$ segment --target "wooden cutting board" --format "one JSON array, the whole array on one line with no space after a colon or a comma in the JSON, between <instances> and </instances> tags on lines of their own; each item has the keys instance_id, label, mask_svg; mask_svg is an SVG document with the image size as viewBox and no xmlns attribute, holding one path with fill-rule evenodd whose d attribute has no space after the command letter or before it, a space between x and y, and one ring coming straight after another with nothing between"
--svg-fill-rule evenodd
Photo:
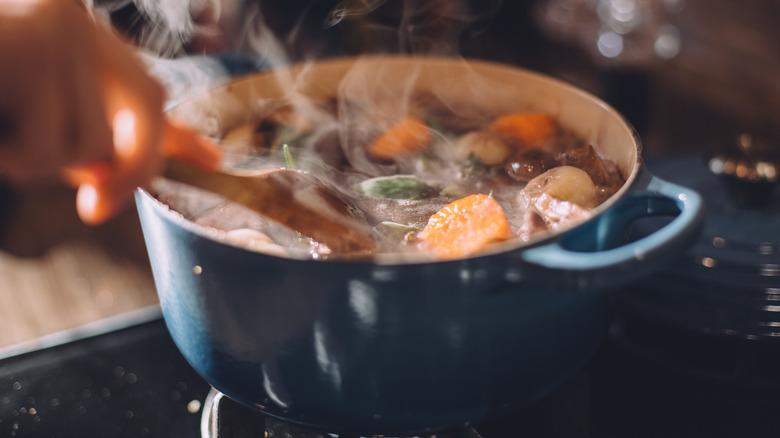
<instances>
[{"instance_id":1,"label":"wooden cutting board","mask_svg":"<svg viewBox=\"0 0 780 438\"><path fill-rule=\"evenodd\" d=\"M29 341L57 332L73 328L122 313L156 304L157 298L137 215L132 205L116 219L97 227L84 225L78 219L75 212L73 191L62 186L16 190L11 196L7 191L0 195L0 348Z\"/></svg>"}]
</instances>

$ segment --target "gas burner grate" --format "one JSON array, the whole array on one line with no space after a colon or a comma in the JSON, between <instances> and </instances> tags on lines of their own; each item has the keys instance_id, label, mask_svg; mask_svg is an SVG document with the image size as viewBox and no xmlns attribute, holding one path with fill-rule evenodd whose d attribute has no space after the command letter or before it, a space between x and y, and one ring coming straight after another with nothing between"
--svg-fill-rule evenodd
<instances>
[{"instance_id":1,"label":"gas burner grate","mask_svg":"<svg viewBox=\"0 0 780 438\"><path fill-rule=\"evenodd\" d=\"M201 423L201 438L357 438L332 434L318 431L302 426L276 419L245 407L234 401L212 387L205 401ZM468 428L452 433L438 434L429 436L424 438L481 438L480 434L473 428Z\"/></svg>"}]
</instances>

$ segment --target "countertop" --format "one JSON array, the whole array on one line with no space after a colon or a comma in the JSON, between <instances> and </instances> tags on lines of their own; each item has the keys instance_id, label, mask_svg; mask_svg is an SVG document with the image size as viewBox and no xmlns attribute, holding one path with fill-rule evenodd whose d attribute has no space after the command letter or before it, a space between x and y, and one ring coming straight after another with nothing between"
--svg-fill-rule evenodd
<instances>
[{"instance_id":1,"label":"countertop","mask_svg":"<svg viewBox=\"0 0 780 438\"><path fill-rule=\"evenodd\" d=\"M76 327L133 310L155 305L157 298L135 208L130 207L117 218L104 225L94 227L82 224L76 217L73 190L60 187L41 187L12 193L5 191L0 196L4 223L0 237L4 249L0 254L0 348L21 343L30 343L43 336Z\"/></svg>"}]
</instances>

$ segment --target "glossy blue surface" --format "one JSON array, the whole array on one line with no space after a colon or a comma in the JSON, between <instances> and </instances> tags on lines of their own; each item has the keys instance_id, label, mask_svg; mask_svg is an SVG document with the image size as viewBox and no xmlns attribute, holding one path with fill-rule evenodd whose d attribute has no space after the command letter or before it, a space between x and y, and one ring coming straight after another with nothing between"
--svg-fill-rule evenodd
<instances>
[{"instance_id":1,"label":"glossy blue surface","mask_svg":"<svg viewBox=\"0 0 780 438\"><path fill-rule=\"evenodd\" d=\"M700 195L692 189L667 182L642 169L630 191L616 204L593 220L544 245L524 251L521 258L525 261L557 271L579 272L578 284L591 288L607 287L650 273L670 260L670 256L682 253L694 243L701 230L704 219L704 204ZM626 243L625 239L633 223L641 218L666 216L675 218L662 228L643 238Z\"/></svg>"},{"instance_id":2,"label":"glossy blue surface","mask_svg":"<svg viewBox=\"0 0 780 438\"><path fill-rule=\"evenodd\" d=\"M291 260L249 251L210 240L145 192L137 192L136 199L166 323L179 349L199 373L219 390L243 404L273 415L328 431L361 435L381 434L403 436L459 427L513 411L545 396L581 368L600 343L612 320L615 287L644 273L693 241L701 224L702 208L698 195L643 173L623 200L593 220L537 247L457 261L385 266L362 262ZM673 215L683 211L666 227L644 239L611 249L634 218L658 214Z\"/></svg>"}]
</instances>

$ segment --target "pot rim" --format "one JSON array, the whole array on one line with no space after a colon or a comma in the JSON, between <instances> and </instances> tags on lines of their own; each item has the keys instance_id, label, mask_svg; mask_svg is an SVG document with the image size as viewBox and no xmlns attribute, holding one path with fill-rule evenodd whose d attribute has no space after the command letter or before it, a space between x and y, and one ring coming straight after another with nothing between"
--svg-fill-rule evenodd
<instances>
[{"instance_id":1,"label":"pot rim","mask_svg":"<svg viewBox=\"0 0 780 438\"><path fill-rule=\"evenodd\" d=\"M601 108L605 113L614 118L630 132L636 154L631 170L619 190L592 210L593 214L590 218L559 230L536 233L527 241L516 239L495 243L477 254L452 260L438 260L422 253L384 253L376 254L370 258L360 258L336 257L324 260L313 260L306 251L290 251L286 254L274 254L266 252L254 251L229 241L225 237L226 231L192 222L159 200L148 190L138 187L137 194L151 202L157 211L178 226L192 233L220 244L230 246L246 252L266 257L291 260L303 262L361 264L387 266L436 264L443 263L457 263L464 260L484 258L501 254L514 253L556 241L564 235L583 227L592 221L596 220L627 194L636 181L643 166L643 146L640 136L632 124L612 106L593 94L561 79L522 67L490 61L455 57L388 55L372 55L356 57L340 57L296 64L245 75L227 83L208 90L201 94L178 103L166 111L170 113L198 98L206 96L220 90L228 91L235 86L256 81L258 77L267 77L286 71L296 73L312 66L326 67L366 61L375 63L396 62L420 62L425 64L444 63L452 64L461 62L481 69L504 70L530 77L584 99Z\"/></svg>"}]
</instances>

